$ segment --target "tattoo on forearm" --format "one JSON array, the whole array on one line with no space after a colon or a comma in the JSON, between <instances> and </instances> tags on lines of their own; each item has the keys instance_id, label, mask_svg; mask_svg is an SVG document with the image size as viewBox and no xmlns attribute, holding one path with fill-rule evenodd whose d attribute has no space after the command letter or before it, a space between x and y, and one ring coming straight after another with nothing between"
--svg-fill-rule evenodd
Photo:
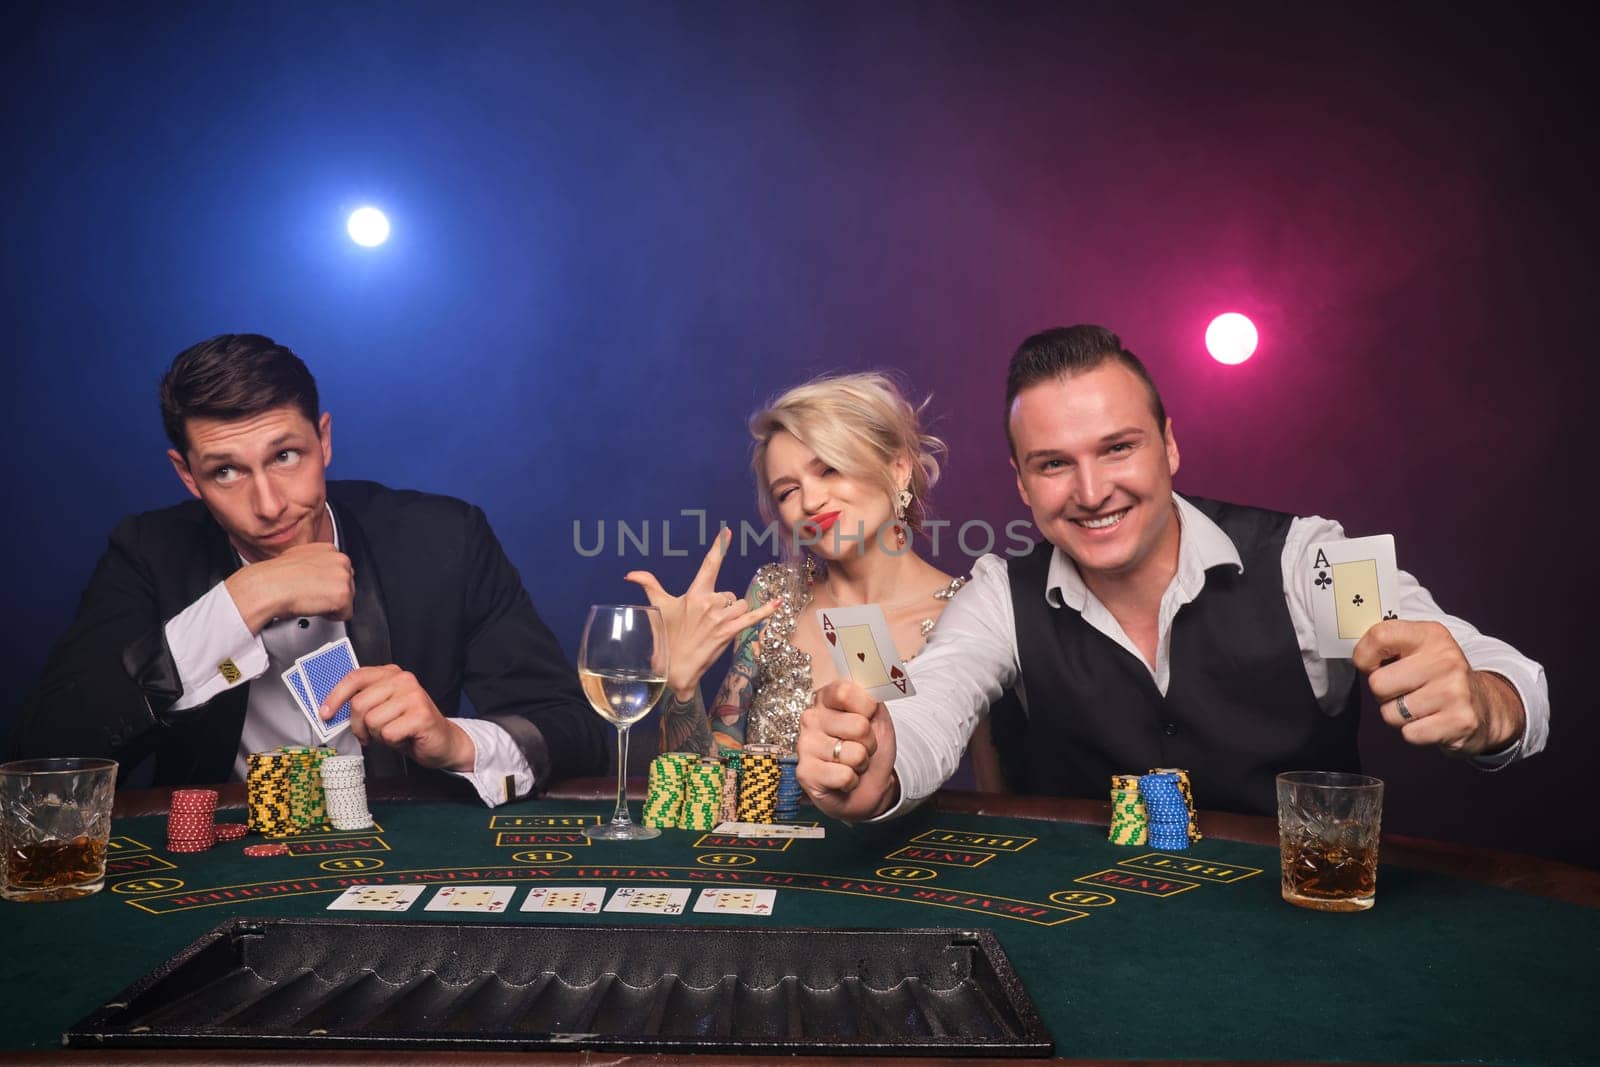
<instances>
[{"instance_id":1,"label":"tattoo on forearm","mask_svg":"<svg viewBox=\"0 0 1600 1067\"><path fill-rule=\"evenodd\" d=\"M713 750L710 724L704 707L702 695L697 690L688 702L679 701L674 694L667 694L661 718L661 752L692 752L708 754Z\"/></svg>"}]
</instances>

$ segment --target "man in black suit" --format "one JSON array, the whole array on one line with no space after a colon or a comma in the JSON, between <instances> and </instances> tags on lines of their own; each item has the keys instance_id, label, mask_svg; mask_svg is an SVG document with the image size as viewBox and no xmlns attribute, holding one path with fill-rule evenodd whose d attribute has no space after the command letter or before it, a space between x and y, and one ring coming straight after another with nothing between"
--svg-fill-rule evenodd
<instances>
[{"instance_id":1,"label":"man in black suit","mask_svg":"<svg viewBox=\"0 0 1600 1067\"><path fill-rule=\"evenodd\" d=\"M315 741L281 676L302 655L347 635L362 666L330 693L321 715L349 700L352 727L335 740L341 752L365 749L371 777L409 773L412 765L463 777L489 805L533 793L555 778L605 770L607 727L589 708L559 645L542 621L479 508L450 498L389 489L371 482L325 482L332 451L330 414L319 414L316 383L299 357L264 336L219 335L179 353L160 386L161 406L173 469L196 501L127 518L117 526L80 602L76 619L49 657L43 679L21 710L12 748L22 755L110 755L130 768L153 754L157 784L201 783L242 778L250 751ZM464 690L478 717L456 717Z\"/></svg>"}]
</instances>

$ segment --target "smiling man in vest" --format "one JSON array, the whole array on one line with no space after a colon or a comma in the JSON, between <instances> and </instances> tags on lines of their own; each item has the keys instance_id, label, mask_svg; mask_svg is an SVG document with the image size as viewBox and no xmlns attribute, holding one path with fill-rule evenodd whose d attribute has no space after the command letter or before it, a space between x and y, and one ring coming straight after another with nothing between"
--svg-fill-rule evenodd
<instances>
[{"instance_id":1,"label":"smiling man in vest","mask_svg":"<svg viewBox=\"0 0 1600 1067\"><path fill-rule=\"evenodd\" d=\"M1019 558L983 557L912 668L917 693L886 708L846 681L824 688L802 718L797 776L820 808L841 818L865 819L905 810L934 791L953 773L977 720L1004 691L1016 685L1026 711L990 725L1009 786L1022 791L1084 797L1106 796L1111 775L1161 766L1188 768L1197 807L1264 814L1275 811L1275 774L1290 769L1357 770L1357 682L1364 676L1385 721L1413 745L1436 746L1491 770L1540 751L1548 731L1548 691L1541 666L1440 609L1424 587L1401 571L1399 619L1373 625L1346 661L1321 657L1304 582L1298 581L1310 545L1344 537L1337 522L1179 496L1171 490L1181 455L1159 394L1145 367L1110 330L1088 325L1045 331L1023 342L1008 371L1006 423L1017 487L1046 541Z\"/></svg>"}]
</instances>

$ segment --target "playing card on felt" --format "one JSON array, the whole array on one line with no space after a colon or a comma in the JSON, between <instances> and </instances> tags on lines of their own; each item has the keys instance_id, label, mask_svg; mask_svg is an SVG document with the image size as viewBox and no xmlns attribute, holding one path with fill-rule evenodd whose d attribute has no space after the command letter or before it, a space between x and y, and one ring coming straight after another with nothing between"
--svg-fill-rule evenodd
<instances>
[{"instance_id":1,"label":"playing card on felt","mask_svg":"<svg viewBox=\"0 0 1600 1067\"><path fill-rule=\"evenodd\" d=\"M687 888L629 887L618 888L604 908L606 912L623 912L677 915L684 911L690 892Z\"/></svg>"},{"instance_id":2,"label":"playing card on felt","mask_svg":"<svg viewBox=\"0 0 1600 1067\"><path fill-rule=\"evenodd\" d=\"M508 886L466 886L454 885L441 888L429 901L424 909L429 911L470 912L505 912L515 892L515 888Z\"/></svg>"},{"instance_id":3,"label":"playing card on felt","mask_svg":"<svg viewBox=\"0 0 1600 1067\"><path fill-rule=\"evenodd\" d=\"M869 604L854 607L818 609L817 617L839 677L852 679L878 700L888 701L916 693L890 635L885 615L879 605Z\"/></svg>"},{"instance_id":4,"label":"playing card on felt","mask_svg":"<svg viewBox=\"0 0 1600 1067\"><path fill-rule=\"evenodd\" d=\"M598 912L601 908L607 890L602 886L561 887L557 886L534 886L519 909L524 912L566 913L590 914Z\"/></svg>"},{"instance_id":5,"label":"playing card on felt","mask_svg":"<svg viewBox=\"0 0 1600 1067\"><path fill-rule=\"evenodd\" d=\"M299 658L296 663L308 690L314 719L324 740L329 739L348 727L351 713L349 702L344 702L327 721L323 721L315 712L344 677L359 667L348 638L342 638Z\"/></svg>"},{"instance_id":6,"label":"playing card on felt","mask_svg":"<svg viewBox=\"0 0 1600 1067\"><path fill-rule=\"evenodd\" d=\"M701 891L693 910L702 913L772 915L776 894L772 889L750 889L726 887L708 887Z\"/></svg>"},{"instance_id":7,"label":"playing card on felt","mask_svg":"<svg viewBox=\"0 0 1600 1067\"><path fill-rule=\"evenodd\" d=\"M405 912L424 892L424 886L373 886L351 886L328 906L328 910L367 910L397 912Z\"/></svg>"},{"instance_id":8,"label":"playing card on felt","mask_svg":"<svg viewBox=\"0 0 1600 1067\"><path fill-rule=\"evenodd\" d=\"M1393 536L1383 535L1317 543L1310 547L1306 574L1320 654L1326 658L1350 658L1356 644L1372 624L1384 619L1396 618L1399 604L1398 575Z\"/></svg>"}]
</instances>

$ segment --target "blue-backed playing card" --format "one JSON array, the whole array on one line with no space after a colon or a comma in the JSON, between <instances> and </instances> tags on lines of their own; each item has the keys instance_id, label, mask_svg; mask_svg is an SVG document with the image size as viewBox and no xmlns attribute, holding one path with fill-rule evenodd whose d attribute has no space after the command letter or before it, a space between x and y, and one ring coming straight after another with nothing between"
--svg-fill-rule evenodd
<instances>
[{"instance_id":1,"label":"blue-backed playing card","mask_svg":"<svg viewBox=\"0 0 1600 1067\"><path fill-rule=\"evenodd\" d=\"M318 740L326 740L330 735L327 730L328 724L323 722L317 712L303 675L297 665L283 672L281 677L285 685L290 691L297 705L310 724Z\"/></svg>"},{"instance_id":2,"label":"blue-backed playing card","mask_svg":"<svg viewBox=\"0 0 1600 1067\"><path fill-rule=\"evenodd\" d=\"M296 660L296 669L300 671L309 691L313 713L319 708L340 681L359 666L348 639L344 637ZM351 707L346 700L324 724L322 730L325 741L349 726Z\"/></svg>"}]
</instances>

